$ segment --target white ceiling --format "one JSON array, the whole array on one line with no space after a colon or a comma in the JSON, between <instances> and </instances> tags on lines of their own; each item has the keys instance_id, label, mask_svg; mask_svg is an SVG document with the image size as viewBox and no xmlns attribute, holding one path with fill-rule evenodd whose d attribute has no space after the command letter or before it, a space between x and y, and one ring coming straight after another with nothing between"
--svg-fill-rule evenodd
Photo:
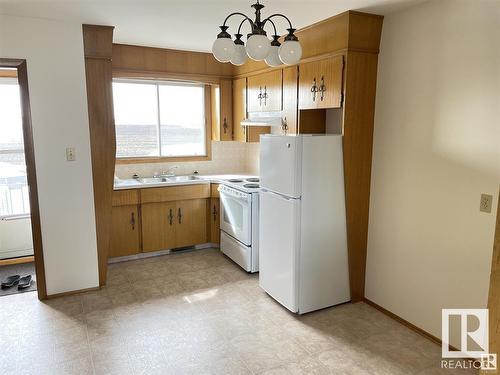
<instances>
[{"instance_id":1,"label":"white ceiling","mask_svg":"<svg viewBox=\"0 0 500 375\"><path fill-rule=\"evenodd\" d=\"M251 16L253 9L249 6L256 1L248 0L88 0L0 0L0 14L5 14L46 18L72 22L108 25L115 26L114 42L149 46L199 51L210 51L214 38L219 31L218 27L229 13L239 11ZM273 13L282 13L288 16L297 29L315 22L350 9L366 11L384 15L424 0L266 0L262 0L264 17ZM239 21L236 17L229 22L230 32L234 34ZM277 24L283 34L286 24L278 19Z\"/></svg>"}]
</instances>

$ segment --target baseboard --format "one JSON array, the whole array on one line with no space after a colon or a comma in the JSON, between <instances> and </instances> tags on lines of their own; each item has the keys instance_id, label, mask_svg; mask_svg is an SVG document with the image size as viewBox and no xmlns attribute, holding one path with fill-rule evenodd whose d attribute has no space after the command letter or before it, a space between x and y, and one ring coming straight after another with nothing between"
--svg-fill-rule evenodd
<instances>
[{"instance_id":1,"label":"baseboard","mask_svg":"<svg viewBox=\"0 0 500 375\"><path fill-rule=\"evenodd\" d=\"M47 295L46 299L52 299L67 296L83 293L92 291L96 291L100 289L99 285L98 287L94 287L83 289L78 290L70 291L59 293L48 295Z\"/></svg>"},{"instance_id":2,"label":"baseboard","mask_svg":"<svg viewBox=\"0 0 500 375\"><path fill-rule=\"evenodd\" d=\"M127 261L136 260L166 255L184 252L188 252L210 248L219 248L219 243L205 243L203 244L197 245L185 248L175 249L170 249L162 250L151 252L140 253L127 256L118 257L110 258L108 260L108 264L118 263Z\"/></svg>"},{"instance_id":3,"label":"baseboard","mask_svg":"<svg viewBox=\"0 0 500 375\"><path fill-rule=\"evenodd\" d=\"M442 345L442 340L435 336L418 327L388 310L379 305L372 301L364 297L363 301L367 304L371 306L393 319L431 341L440 346Z\"/></svg>"},{"instance_id":4,"label":"baseboard","mask_svg":"<svg viewBox=\"0 0 500 375\"><path fill-rule=\"evenodd\" d=\"M30 255L32 256L23 256L15 258L4 259L0 259L0 266L10 265L17 264L27 263L34 262L34 256Z\"/></svg>"}]
</instances>

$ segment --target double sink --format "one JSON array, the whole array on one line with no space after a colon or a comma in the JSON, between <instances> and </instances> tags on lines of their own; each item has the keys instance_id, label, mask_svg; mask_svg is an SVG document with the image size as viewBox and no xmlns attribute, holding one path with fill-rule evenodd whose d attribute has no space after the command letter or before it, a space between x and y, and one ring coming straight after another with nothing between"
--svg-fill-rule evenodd
<instances>
[{"instance_id":1,"label":"double sink","mask_svg":"<svg viewBox=\"0 0 500 375\"><path fill-rule=\"evenodd\" d=\"M150 177L140 178L137 180L143 184L150 184L167 183L172 182L170 183L188 182L198 180L200 180L200 178L196 176L190 175L187 175L183 176L174 176L154 177Z\"/></svg>"}]
</instances>

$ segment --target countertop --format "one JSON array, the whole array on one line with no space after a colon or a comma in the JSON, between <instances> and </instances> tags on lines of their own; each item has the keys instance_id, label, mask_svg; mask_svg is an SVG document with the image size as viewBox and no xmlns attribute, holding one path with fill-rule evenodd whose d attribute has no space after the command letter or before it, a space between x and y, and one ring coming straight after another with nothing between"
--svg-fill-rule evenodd
<instances>
[{"instance_id":1,"label":"countertop","mask_svg":"<svg viewBox=\"0 0 500 375\"><path fill-rule=\"evenodd\" d=\"M192 180L182 181L173 181L153 183L143 183L135 179L115 179L114 190L141 189L157 187L163 187L184 185L203 184L217 183L221 183L229 179L259 177L255 175L245 174L215 174L213 175L198 175L196 180Z\"/></svg>"}]
</instances>

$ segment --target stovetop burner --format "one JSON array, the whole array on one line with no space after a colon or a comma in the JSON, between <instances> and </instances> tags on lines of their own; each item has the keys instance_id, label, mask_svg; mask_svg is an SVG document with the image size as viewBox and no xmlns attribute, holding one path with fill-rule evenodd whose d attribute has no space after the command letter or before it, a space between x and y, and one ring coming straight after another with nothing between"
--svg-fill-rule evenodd
<instances>
[{"instance_id":1,"label":"stovetop burner","mask_svg":"<svg viewBox=\"0 0 500 375\"><path fill-rule=\"evenodd\" d=\"M247 178L246 181L252 183L256 183L260 182L260 179L255 177L250 177L252 178Z\"/></svg>"},{"instance_id":2,"label":"stovetop burner","mask_svg":"<svg viewBox=\"0 0 500 375\"><path fill-rule=\"evenodd\" d=\"M248 184L244 184L243 187L248 188L260 188L260 185L255 183L246 183Z\"/></svg>"},{"instance_id":3,"label":"stovetop burner","mask_svg":"<svg viewBox=\"0 0 500 375\"><path fill-rule=\"evenodd\" d=\"M244 181L241 179L229 179L228 182L235 183L240 183Z\"/></svg>"}]
</instances>

